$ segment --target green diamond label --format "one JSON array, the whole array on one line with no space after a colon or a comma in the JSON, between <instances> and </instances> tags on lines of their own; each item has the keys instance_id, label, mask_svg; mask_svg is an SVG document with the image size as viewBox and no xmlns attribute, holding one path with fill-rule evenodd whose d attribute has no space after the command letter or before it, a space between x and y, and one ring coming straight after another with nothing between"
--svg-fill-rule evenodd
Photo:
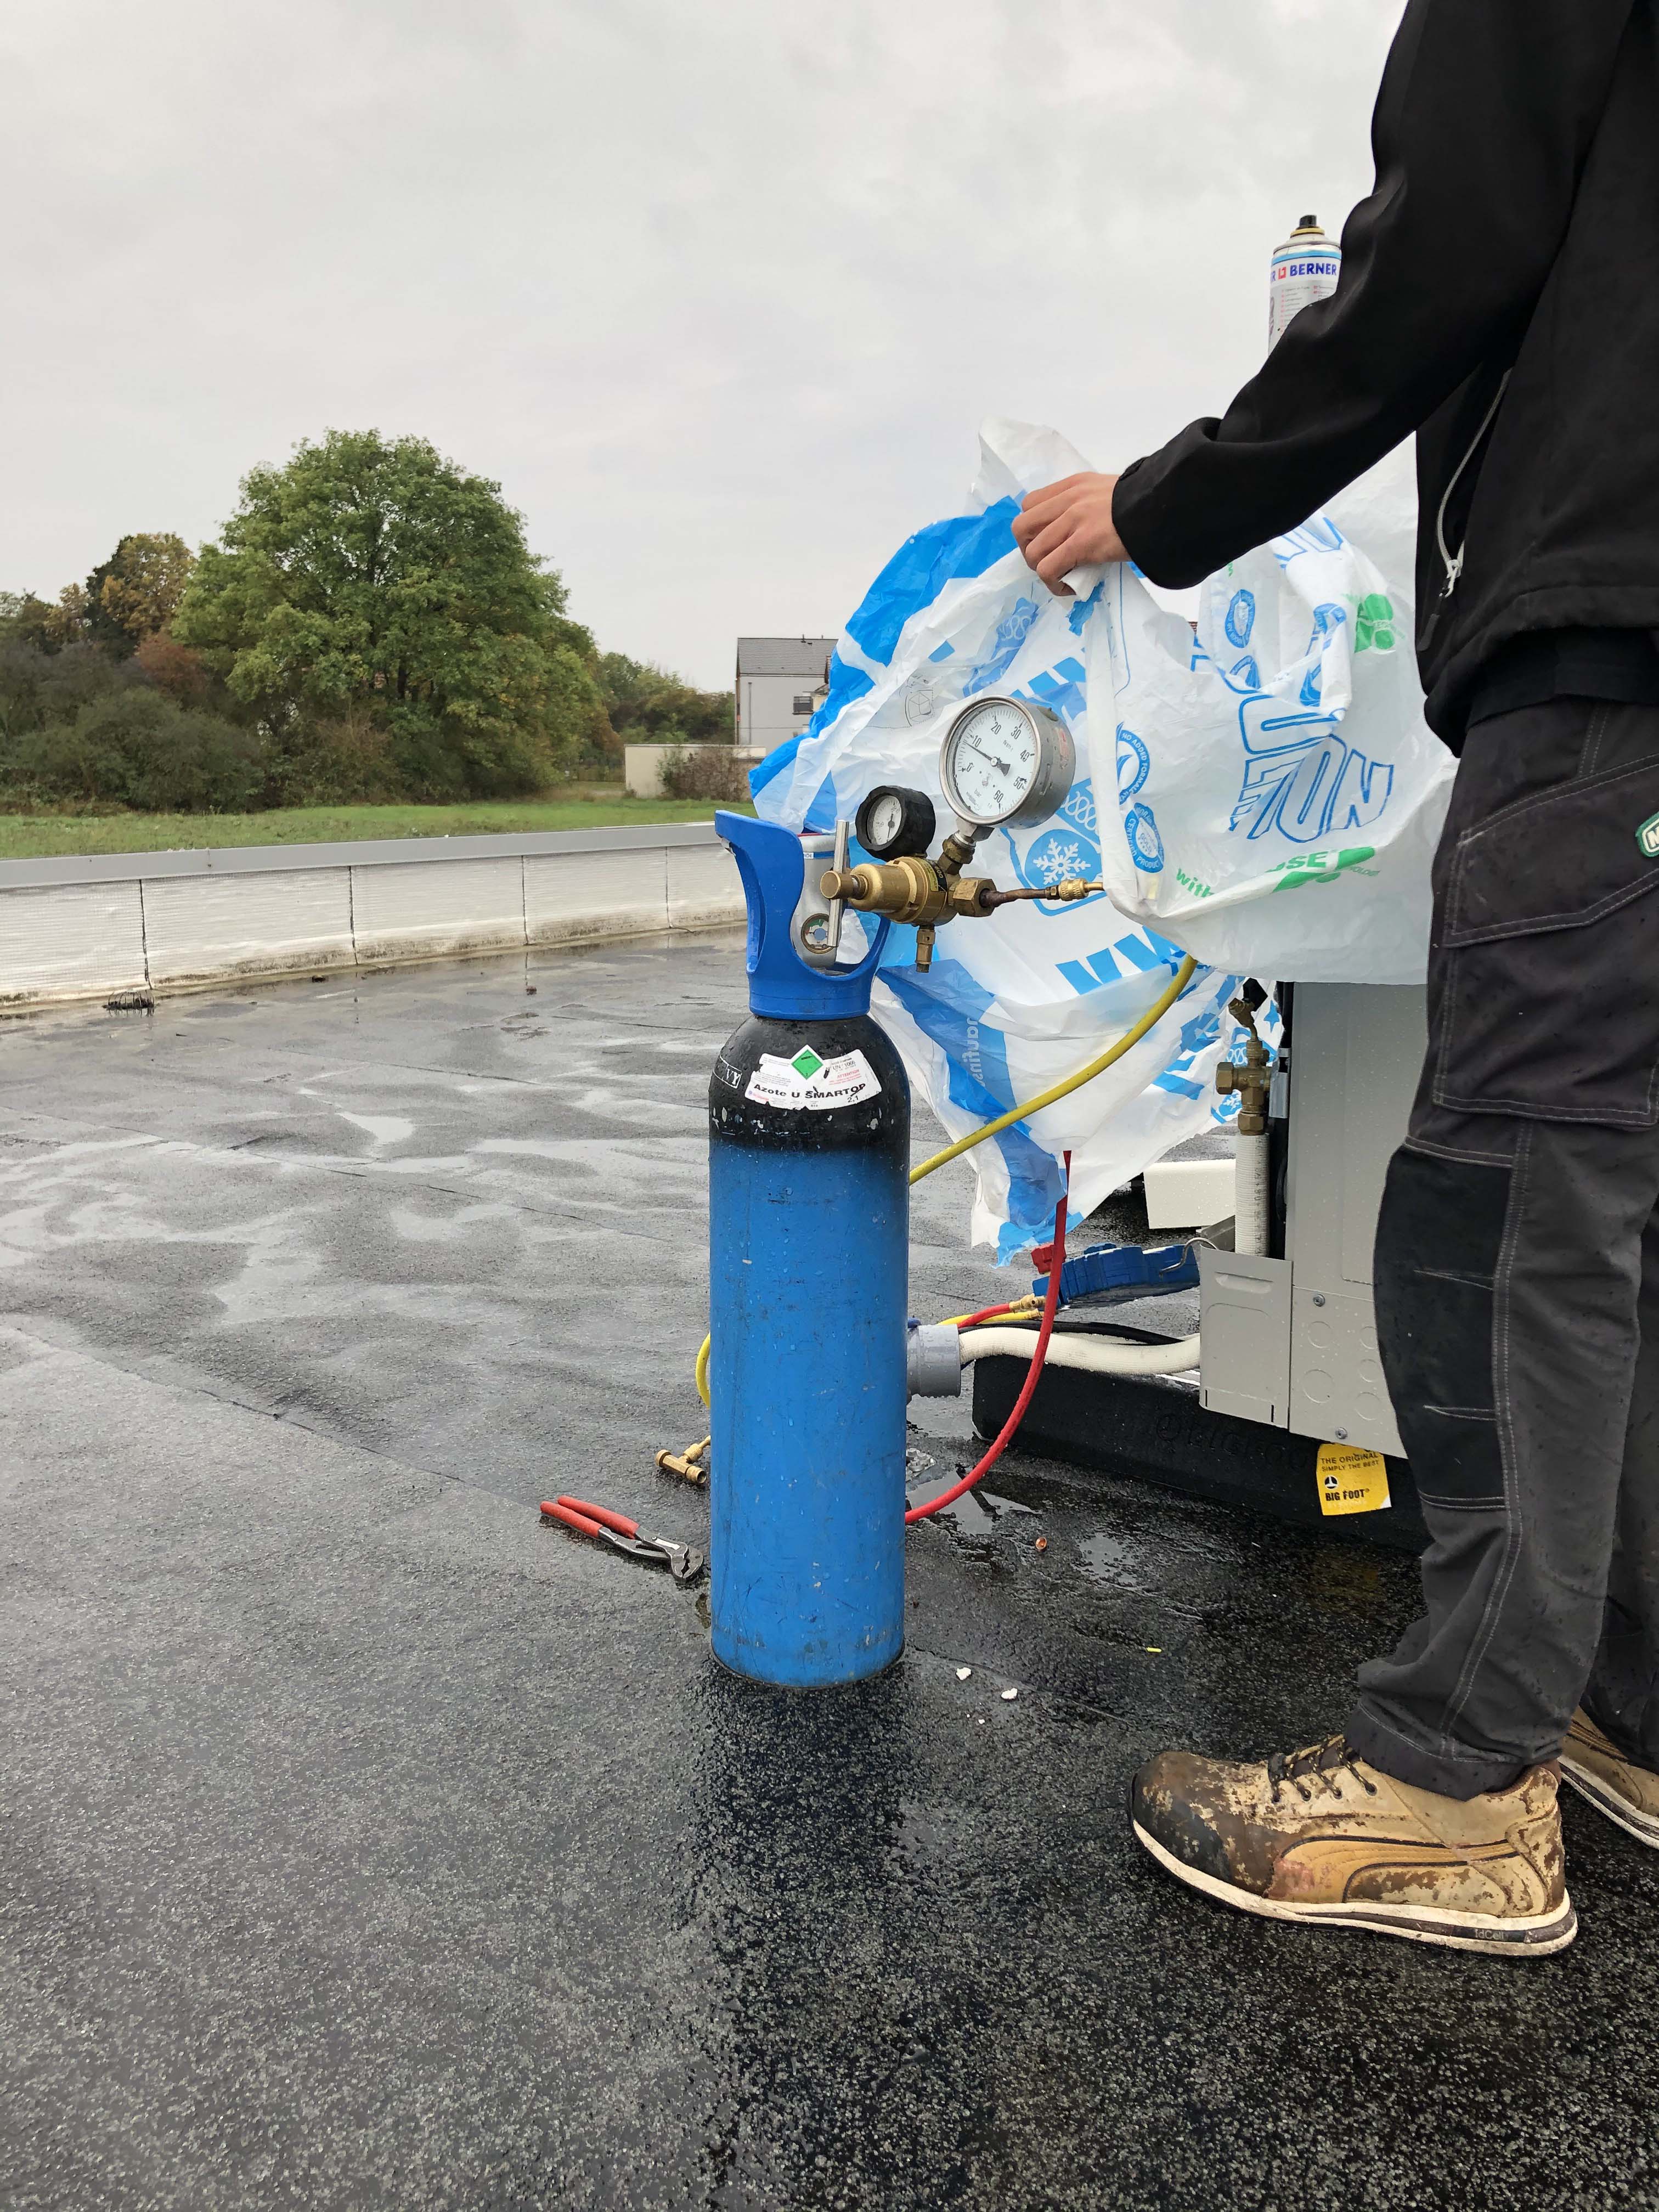
<instances>
[{"instance_id":1,"label":"green diamond label","mask_svg":"<svg viewBox=\"0 0 1659 2212\"><path fill-rule=\"evenodd\" d=\"M1643 823L1636 833L1638 848L1647 858L1659 858L1659 814L1656 814Z\"/></svg>"},{"instance_id":2,"label":"green diamond label","mask_svg":"<svg viewBox=\"0 0 1659 2212\"><path fill-rule=\"evenodd\" d=\"M879 1096L882 1087L864 1054L857 1050L827 1060L810 1048L803 1048L791 1060L763 1053L758 1067L751 1073L744 1095L750 1101L786 1110L803 1110L816 1113L861 1103Z\"/></svg>"}]
</instances>

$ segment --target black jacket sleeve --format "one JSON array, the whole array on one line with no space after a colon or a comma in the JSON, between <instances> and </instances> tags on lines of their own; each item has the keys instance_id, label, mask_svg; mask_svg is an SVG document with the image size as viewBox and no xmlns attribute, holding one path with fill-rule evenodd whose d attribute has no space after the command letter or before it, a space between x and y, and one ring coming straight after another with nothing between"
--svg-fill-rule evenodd
<instances>
[{"instance_id":1,"label":"black jacket sleeve","mask_svg":"<svg viewBox=\"0 0 1659 2212\"><path fill-rule=\"evenodd\" d=\"M1620 43L1637 0L1409 0L1386 64L1371 128L1376 183L1343 228L1343 272L1334 296L1303 311L1223 418L1201 418L1123 474L1114 500L1114 522L1136 563L1157 584L1183 587L1300 522L1419 427L1485 358L1517 342L1565 234L1580 172L1603 110Z\"/></svg>"}]
</instances>

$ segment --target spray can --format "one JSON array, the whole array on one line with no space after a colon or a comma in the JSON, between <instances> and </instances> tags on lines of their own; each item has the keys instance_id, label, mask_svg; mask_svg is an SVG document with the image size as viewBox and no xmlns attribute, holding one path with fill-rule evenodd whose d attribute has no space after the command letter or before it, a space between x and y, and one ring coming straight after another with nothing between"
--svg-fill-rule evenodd
<instances>
[{"instance_id":1,"label":"spray can","mask_svg":"<svg viewBox=\"0 0 1659 2212\"><path fill-rule=\"evenodd\" d=\"M747 902L750 1017L721 1049L710 1085L710 1610L713 1652L732 1671L778 1686L823 1688L878 1673L900 1655L903 1637L909 1093L900 1056L868 1012L871 984L887 924L857 965L839 965L827 944L818 878L832 860L830 842L721 811L715 825L736 856Z\"/></svg>"},{"instance_id":2,"label":"spray can","mask_svg":"<svg viewBox=\"0 0 1659 2212\"><path fill-rule=\"evenodd\" d=\"M1326 236L1315 215L1304 215L1290 238L1274 251L1270 262L1268 351L1274 347L1296 315L1304 307L1330 295L1336 289L1341 269L1340 245Z\"/></svg>"}]
</instances>

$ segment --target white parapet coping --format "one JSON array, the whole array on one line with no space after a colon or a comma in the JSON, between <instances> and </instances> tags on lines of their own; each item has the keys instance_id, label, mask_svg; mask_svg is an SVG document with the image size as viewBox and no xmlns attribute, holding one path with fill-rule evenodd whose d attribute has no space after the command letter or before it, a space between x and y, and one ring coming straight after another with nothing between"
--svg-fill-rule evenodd
<instances>
[{"instance_id":1,"label":"white parapet coping","mask_svg":"<svg viewBox=\"0 0 1659 2212\"><path fill-rule=\"evenodd\" d=\"M210 849L0 862L0 1012L139 991L178 991L240 977L366 967L601 939L730 926L744 919L737 866L709 822L565 832Z\"/></svg>"}]
</instances>

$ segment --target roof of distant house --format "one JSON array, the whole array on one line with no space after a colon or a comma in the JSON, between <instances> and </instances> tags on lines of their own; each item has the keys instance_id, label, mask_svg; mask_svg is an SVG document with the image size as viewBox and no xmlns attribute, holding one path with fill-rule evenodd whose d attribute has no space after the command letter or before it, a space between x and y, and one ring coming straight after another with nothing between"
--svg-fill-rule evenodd
<instances>
[{"instance_id":1,"label":"roof of distant house","mask_svg":"<svg viewBox=\"0 0 1659 2212\"><path fill-rule=\"evenodd\" d=\"M783 676L819 679L825 675L828 661L838 641L836 637L740 637L737 642L738 676Z\"/></svg>"}]
</instances>

